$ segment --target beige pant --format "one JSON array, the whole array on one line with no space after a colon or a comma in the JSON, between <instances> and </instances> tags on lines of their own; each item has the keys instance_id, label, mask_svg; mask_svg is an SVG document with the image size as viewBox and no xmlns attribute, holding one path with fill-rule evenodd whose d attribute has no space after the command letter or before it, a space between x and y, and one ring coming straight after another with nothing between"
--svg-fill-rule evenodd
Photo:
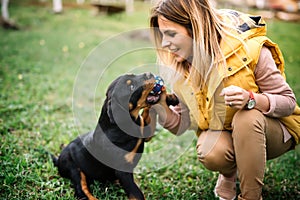
<instances>
[{"instance_id":1,"label":"beige pant","mask_svg":"<svg viewBox=\"0 0 300 200\"><path fill-rule=\"evenodd\" d=\"M236 113L233 119L232 125L233 129L232 133L225 131L211 131L209 130L201 133L198 139L197 146L197 151L199 159L208 170L217 171L226 176L231 176L238 171L238 177L240 181L240 188L241 190L240 199L251 199L255 200L261 198L262 187L266 163L266 160L275 158L294 148L294 141L291 139L284 143L284 135L278 120L273 118L267 117L257 110L253 109L254 110L241 110Z\"/></svg>"}]
</instances>

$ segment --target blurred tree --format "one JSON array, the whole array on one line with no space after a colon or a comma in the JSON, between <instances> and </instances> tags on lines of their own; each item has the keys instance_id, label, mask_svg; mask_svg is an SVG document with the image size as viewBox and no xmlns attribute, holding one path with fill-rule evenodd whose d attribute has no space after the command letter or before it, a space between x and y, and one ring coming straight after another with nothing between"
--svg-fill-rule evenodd
<instances>
[{"instance_id":1,"label":"blurred tree","mask_svg":"<svg viewBox=\"0 0 300 200\"><path fill-rule=\"evenodd\" d=\"M17 25L13 22L10 20L9 15L8 4L9 6L9 0L1 0L1 16L0 23L3 28L8 29L18 30L19 29Z\"/></svg>"}]
</instances>

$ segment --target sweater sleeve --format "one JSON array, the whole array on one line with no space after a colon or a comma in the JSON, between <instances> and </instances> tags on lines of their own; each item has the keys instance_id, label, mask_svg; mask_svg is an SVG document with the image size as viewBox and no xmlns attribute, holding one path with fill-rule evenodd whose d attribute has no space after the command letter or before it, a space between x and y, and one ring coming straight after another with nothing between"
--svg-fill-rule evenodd
<instances>
[{"instance_id":1,"label":"sweater sleeve","mask_svg":"<svg viewBox=\"0 0 300 200\"><path fill-rule=\"evenodd\" d=\"M255 71L256 82L259 88L260 92L268 97L270 104L269 111L265 112L264 114L271 117L281 117L288 116L292 114L295 108L296 104L296 99L294 94L292 90L281 74L276 65L273 59L272 55L270 51L267 47L262 47L260 55Z\"/></svg>"},{"instance_id":2,"label":"sweater sleeve","mask_svg":"<svg viewBox=\"0 0 300 200\"><path fill-rule=\"evenodd\" d=\"M188 129L190 125L190 121L189 110L185 104L181 103L179 105L175 106L170 106L171 111L172 111L171 115L166 117L165 121L164 121L159 118L158 121L163 127L167 129L173 133L177 135L181 135L183 133Z\"/></svg>"}]
</instances>

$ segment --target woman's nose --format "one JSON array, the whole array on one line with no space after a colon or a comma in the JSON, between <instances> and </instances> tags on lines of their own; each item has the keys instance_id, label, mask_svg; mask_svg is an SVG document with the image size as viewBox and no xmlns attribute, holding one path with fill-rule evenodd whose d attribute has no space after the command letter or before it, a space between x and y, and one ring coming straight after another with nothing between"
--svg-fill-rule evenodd
<instances>
[{"instance_id":1,"label":"woman's nose","mask_svg":"<svg viewBox=\"0 0 300 200\"><path fill-rule=\"evenodd\" d=\"M162 48L165 48L170 46L171 44L171 42L166 40L162 40Z\"/></svg>"}]
</instances>

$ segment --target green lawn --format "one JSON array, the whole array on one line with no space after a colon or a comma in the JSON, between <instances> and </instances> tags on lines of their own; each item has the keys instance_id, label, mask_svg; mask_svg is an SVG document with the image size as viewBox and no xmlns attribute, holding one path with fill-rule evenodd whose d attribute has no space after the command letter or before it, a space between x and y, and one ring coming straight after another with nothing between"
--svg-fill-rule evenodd
<instances>
[{"instance_id":1,"label":"green lawn","mask_svg":"<svg viewBox=\"0 0 300 200\"><path fill-rule=\"evenodd\" d=\"M21 31L11 31L0 29L0 183L0 199L73 199L73 192L69 180L61 178L52 163L48 152L59 154L61 144L66 144L82 132L92 129L96 123L106 88L109 82L122 73L150 70L156 72L154 67L155 55L147 42L142 39L142 35L135 35L137 29L147 28L149 5L141 2L136 2L136 10L132 15L94 16L89 8L67 7L62 15L52 15L50 4L36 5L29 4L30 0L20 2L13 1L10 7L10 15L21 27ZM195 152L195 137L192 132L178 138L159 128L156 136L151 142L146 144L145 154L136 170L135 179L148 199L214 199L213 190L217 178L217 174L204 169L198 161ZM268 162L263 193L264 199L300 199L300 170L300 148ZM294 90L299 102L300 96L299 72L300 68L299 45L300 24L271 20L268 27L270 37L279 44L285 56L288 81ZM126 199L124 191L115 185L100 185L96 183L92 188L94 194L100 199Z\"/></svg>"}]
</instances>

